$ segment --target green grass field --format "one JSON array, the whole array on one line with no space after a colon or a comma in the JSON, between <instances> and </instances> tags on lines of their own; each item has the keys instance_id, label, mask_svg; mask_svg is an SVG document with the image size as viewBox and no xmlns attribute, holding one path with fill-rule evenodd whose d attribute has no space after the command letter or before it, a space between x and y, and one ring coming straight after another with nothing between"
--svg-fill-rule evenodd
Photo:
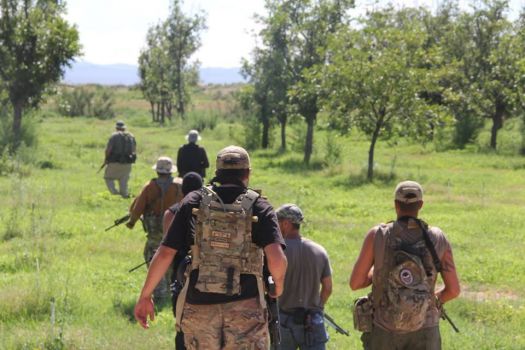
<instances>
[{"instance_id":1,"label":"green grass field","mask_svg":"<svg viewBox=\"0 0 525 350\"><path fill-rule=\"evenodd\" d=\"M334 139L341 152L340 160L327 164L327 133L316 132L316 149L310 168L303 167L301 152L280 153L276 149L253 152L252 187L261 188L274 207L293 201L302 207L307 219L303 234L324 245L330 254L335 285L326 310L352 334L348 338L330 331L329 349L360 349L359 333L353 331L350 304L368 291L352 292L348 286L348 278L366 232L372 225L394 219L393 190L398 181L408 179L419 181L425 188L425 205L420 216L431 224L442 228L452 244L462 288L462 297L447 304L447 311L462 332L456 335L444 321L441 326L444 349L525 349L525 267L523 235L525 199L525 157L491 153L479 153L474 150L435 152L434 147L408 144L402 139L395 145L380 141L376 153L376 181L365 182L364 169L367 159L368 139L356 134ZM39 148L22 150L15 173L0 178L0 349L165 349L173 347L174 323L170 307L161 310L151 328L145 332L132 318L132 310L146 274L145 268L128 274L128 269L142 262L144 235L139 226L131 231L122 225L108 232L103 231L117 218L125 214L131 201L108 195L99 169L105 145L115 121L78 118L47 117L38 122ZM145 182L155 176L151 166L159 155L175 156L187 130L187 123L177 122L164 128L150 125L146 106L135 93L120 98L117 104L119 117L124 118L137 139L139 159L133 168L130 189L136 195ZM204 130L202 143L212 161L218 150L229 144L243 142L242 127L220 122L214 130ZM301 124L290 128L291 150L299 148L298 131ZM504 129L500 138L512 141Z\"/></svg>"}]
</instances>

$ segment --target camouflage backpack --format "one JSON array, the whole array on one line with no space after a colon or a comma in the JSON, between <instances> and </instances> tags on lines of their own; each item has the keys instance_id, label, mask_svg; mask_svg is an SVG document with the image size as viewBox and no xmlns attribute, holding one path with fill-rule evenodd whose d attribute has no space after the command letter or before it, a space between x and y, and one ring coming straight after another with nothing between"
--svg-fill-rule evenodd
<instances>
[{"instance_id":1,"label":"camouflage backpack","mask_svg":"<svg viewBox=\"0 0 525 350\"><path fill-rule=\"evenodd\" d=\"M410 219L406 227L397 222L390 223L379 227L376 233L375 252L374 275L373 288L372 292L374 309L374 322L392 331L399 332L411 332L420 329L426 321L427 310L435 304L434 289L437 272L432 260L432 255L427 247L426 238L423 237L426 232L419 235L410 235L410 231L423 229L414 220ZM419 238L410 240L406 238L415 236ZM384 255L376 254L383 249ZM384 246L378 243L382 238Z\"/></svg>"},{"instance_id":2,"label":"camouflage backpack","mask_svg":"<svg viewBox=\"0 0 525 350\"><path fill-rule=\"evenodd\" d=\"M196 227L195 244L191 247L192 253L192 269L199 269L198 279L195 288L202 292L209 292L229 295L240 294L240 274L255 274L259 279L262 277L263 251L253 243L251 234L252 222L256 221L256 217L252 217L252 206L260 195L254 191L250 190L238 196L232 204L224 204L217 194L205 186L202 190L202 200L199 208L193 210L197 220Z\"/></svg>"},{"instance_id":3,"label":"camouflage backpack","mask_svg":"<svg viewBox=\"0 0 525 350\"><path fill-rule=\"evenodd\" d=\"M135 163L136 159L135 146L135 139L133 135L127 132L118 132L116 141L109 157L109 161L113 162L124 163Z\"/></svg>"}]
</instances>

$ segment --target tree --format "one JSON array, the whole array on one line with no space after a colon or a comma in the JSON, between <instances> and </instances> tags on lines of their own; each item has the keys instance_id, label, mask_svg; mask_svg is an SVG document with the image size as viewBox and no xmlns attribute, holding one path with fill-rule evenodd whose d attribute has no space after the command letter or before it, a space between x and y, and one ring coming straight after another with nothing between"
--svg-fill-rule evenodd
<instances>
[{"instance_id":1,"label":"tree","mask_svg":"<svg viewBox=\"0 0 525 350\"><path fill-rule=\"evenodd\" d=\"M458 31L463 31L470 40L463 42L466 50L464 60L465 74L469 83L469 88L466 92L471 100L479 110L482 116L492 120L490 147L496 150L497 142L497 133L503 126L505 118L511 118L518 106L515 102L519 99L516 96L519 76L515 73L520 70L517 64L522 56L515 56L519 51L513 46L516 44L515 33L511 24L505 17L505 13L508 9L508 0L485 0L475 10L472 14L463 14Z\"/></svg>"},{"instance_id":2,"label":"tree","mask_svg":"<svg viewBox=\"0 0 525 350\"><path fill-rule=\"evenodd\" d=\"M164 123L165 117L171 118L173 105L178 114L183 118L190 99L189 87L196 85L198 81L198 62L192 63L188 61L200 46L200 32L206 28L203 15L197 14L191 17L184 14L181 9L182 1L174 0L172 5L170 14L167 20L150 28L147 35L147 48L142 51L139 57L139 75L141 79L141 88L145 97L150 103L153 120Z\"/></svg>"},{"instance_id":3,"label":"tree","mask_svg":"<svg viewBox=\"0 0 525 350\"><path fill-rule=\"evenodd\" d=\"M314 128L319 110L320 84L319 80L315 78L329 60L327 49L330 36L340 28L346 26L347 12L354 4L354 0L293 0L285 2L285 8L291 22L290 29L290 49L291 54L290 65L294 83L289 92L293 110L303 118L307 125L307 129L304 152L304 164L309 164L313 149Z\"/></svg>"},{"instance_id":4,"label":"tree","mask_svg":"<svg viewBox=\"0 0 525 350\"><path fill-rule=\"evenodd\" d=\"M281 126L281 148L286 149L286 126L289 115L294 114L301 116L307 124L307 133L305 142L304 163L309 163L313 149L314 128L319 110L317 105L319 94L318 85L310 79L318 69L326 63L326 46L329 36L336 31L339 26L346 23L346 12L353 4L353 0L290 0L284 1L268 0L265 5L269 13L268 17L260 20L264 27L260 34L262 45L254 51L254 61L247 73L255 87L254 92L259 95L257 100L261 103L261 113L266 113L261 121L269 126L273 114L277 118Z\"/></svg>"},{"instance_id":5,"label":"tree","mask_svg":"<svg viewBox=\"0 0 525 350\"><path fill-rule=\"evenodd\" d=\"M13 111L13 121L12 125L13 141L13 152L21 145L21 127L24 109L38 106L46 92L51 86L59 81L64 72L64 67L69 66L74 56L80 53L78 30L62 18L66 7L61 1L51 0L0 0L0 83L6 92Z\"/></svg>"},{"instance_id":6,"label":"tree","mask_svg":"<svg viewBox=\"0 0 525 350\"><path fill-rule=\"evenodd\" d=\"M425 36L420 20L406 21L400 26L392 8L387 9L369 14L360 30L345 29L340 31L329 47L331 54L331 65L327 66L324 73L323 90L325 91L324 106L330 115L331 127L346 133L351 127L356 127L370 137L367 178L372 181L374 173L374 155L376 143L381 136L385 138L395 135L424 140L428 139L432 131L432 125L436 125L440 119L439 107L432 106L419 96L421 91L431 91L435 88L427 77L427 70L420 65L426 58L423 46Z\"/></svg>"}]
</instances>

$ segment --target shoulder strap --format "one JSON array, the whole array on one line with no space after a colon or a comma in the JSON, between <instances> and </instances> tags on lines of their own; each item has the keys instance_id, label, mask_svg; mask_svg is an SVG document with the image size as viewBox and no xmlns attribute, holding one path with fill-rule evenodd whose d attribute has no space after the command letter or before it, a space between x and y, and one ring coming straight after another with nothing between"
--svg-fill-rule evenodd
<instances>
[{"instance_id":1,"label":"shoulder strap","mask_svg":"<svg viewBox=\"0 0 525 350\"><path fill-rule=\"evenodd\" d=\"M260 194L250 189L248 189L246 193L241 202L241 206L244 211L247 212L251 209L255 202L260 196Z\"/></svg>"},{"instance_id":2,"label":"shoulder strap","mask_svg":"<svg viewBox=\"0 0 525 350\"><path fill-rule=\"evenodd\" d=\"M433 261L435 267L438 273L442 272L442 268L441 263L439 257L438 257L434 246L431 240L430 239L428 232L426 228L426 224L424 225L420 219L414 218L418 225L422 231L423 237L428 250L430 251Z\"/></svg>"}]
</instances>

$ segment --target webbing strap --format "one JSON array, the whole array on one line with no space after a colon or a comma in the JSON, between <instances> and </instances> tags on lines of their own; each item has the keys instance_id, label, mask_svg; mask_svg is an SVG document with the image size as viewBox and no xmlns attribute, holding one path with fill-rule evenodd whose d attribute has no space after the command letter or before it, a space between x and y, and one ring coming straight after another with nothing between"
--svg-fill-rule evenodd
<instances>
[{"instance_id":1,"label":"webbing strap","mask_svg":"<svg viewBox=\"0 0 525 350\"><path fill-rule=\"evenodd\" d=\"M426 245L432 256L432 259L437 272L439 273L442 271L442 267L441 262L438 256L437 255L435 248L430 238L427 230L421 221L422 220L420 220L416 218L412 218L415 220L422 231L423 237Z\"/></svg>"},{"instance_id":2,"label":"webbing strap","mask_svg":"<svg viewBox=\"0 0 525 350\"><path fill-rule=\"evenodd\" d=\"M179 295L177 298L176 305L176 330L180 332L182 329L181 327L182 323L183 309L185 304L187 293L189 287L189 283L190 279L188 274L185 281L184 286Z\"/></svg>"},{"instance_id":3,"label":"webbing strap","mask_svg":"<svg viewBox=\"0 0 525 350\"><path fill-rule=\"evenodd\" d=\"M256 192L250 189L248 189L244 197L241 202L241 206L245 212L249 212L249 211L252 207L257 199L258 199L260 195Z\"/></svg>"}]
</instances>

